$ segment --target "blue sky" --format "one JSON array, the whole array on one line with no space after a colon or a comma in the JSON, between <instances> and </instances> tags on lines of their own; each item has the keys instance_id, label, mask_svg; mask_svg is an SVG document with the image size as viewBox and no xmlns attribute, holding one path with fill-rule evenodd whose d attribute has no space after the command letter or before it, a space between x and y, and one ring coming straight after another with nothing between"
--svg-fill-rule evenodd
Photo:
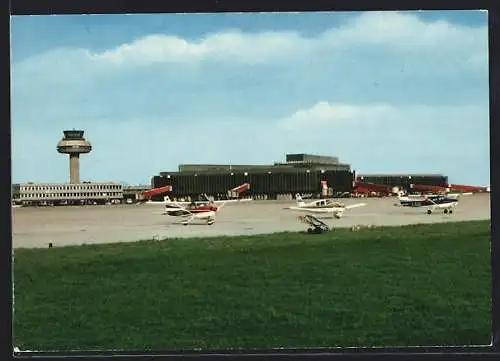
<instances>
[{"instance_id":1,"label":"blue sky","mask_svg":"<svg viewBox=\"0 0 500 361\"><path fill-rule=\"evenodd\" d=\"M68 159L55 151L63 129L83 129L94 150L81 158L81 179L92 181L117 181L144 185L159 171L176 170L178 163L202 163L265 164L284 160L286 153L303 152L338 156L360 173L444 173L452 183L489 184L488 13L473 11L446 11L440 12L193 14L41 16L13 17L11 21L12 75L12 162L13 182L68 182Z\"/></svg>"}]
</instances>

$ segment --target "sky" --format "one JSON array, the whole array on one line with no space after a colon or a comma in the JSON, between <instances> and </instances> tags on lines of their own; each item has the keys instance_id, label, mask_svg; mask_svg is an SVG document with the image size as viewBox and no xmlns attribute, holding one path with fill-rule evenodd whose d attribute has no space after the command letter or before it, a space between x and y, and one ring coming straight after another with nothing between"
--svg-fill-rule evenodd
<instances>
[{"instance_id":1,"label":"sky","mask_svg":"<svg viewBox=\"0 0 500 361\"><path fill-rule=\"evenodd\" d=\"M11 22L12 182L69 182L69 159L55 150L63 129L83 129L93 151L80 157L81 181L115 181L131 184L149 184L151 177L162 171L176 170L179 164L195 163L228 164L270 164L284 160L286 153L307 153L337 156L359 173L440 173L448 176L450 183L485 185L490 184L489 130L488 38L487 11L432 11L426 12L330 12L306 13L99 15L13 16Z\"/></svg>"}]
</instances>

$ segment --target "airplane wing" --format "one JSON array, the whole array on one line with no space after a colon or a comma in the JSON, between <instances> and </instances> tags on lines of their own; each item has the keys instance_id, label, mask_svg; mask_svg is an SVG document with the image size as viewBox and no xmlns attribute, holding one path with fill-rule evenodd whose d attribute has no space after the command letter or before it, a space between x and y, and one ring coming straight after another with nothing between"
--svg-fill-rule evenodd
<instances>
[{"instance_id":1,"label":"airplane wing","mask_svg":"<svg viewBox=\"0 0 500 361\"><path fill-rule=\"evenodd\" d=\"M168 210L174 210L172 211L179 210L185 210L187 209L187 205L183 205L171 202L167 203L165 203L165 209Z\"/></svg>"},{"instance_id":2,"label":"airplane wing","mask_svg":"<svg viewBox=\"0 0 500 361\"><path fill-rule=\"evenodd\" d=\"M254 200L250 198L241 198L243 199L239 199L221 200L217 200L212 202L217 206L218 206L221 204L231 203L235 203L250 202Z\"/></svg>"},{"instance_id":3,"label":"airplane wing","mask_svg":"<svg viewBox=\"0 0 500 361\"><path fill-rule=\"evenodd\" d=\"M446 197L452 199L457 199L463 196L470 196L474 194L471 192L467 192L465 193L455 193L447 194Z\"/></svg>"},{"instance_id":4,"label":"airplane wing","mask_svg":"<svg viewBox=\"0 0 500 361\"><path fill-rule=\"evenodd\" d=\"M138 202L139 204L150 205L163 205L167 203L164 201L155 201L149 200L147 201L142 201Z\"/></svg>"},{"instance_id":5,"label":"airplane wing","mask_svg":"<svg viewBox=\"0 0 500 361\"><path fill-rule=\"evenodd\" d=\"M434 208L435 207L438 205L433 199L429 197L425 200L431 204L424 204L421 206L426 207L430 207Z\"/></svg>"},{"instance_id":6,"label":"airplane wing","mask_svg":"<svg viewBox=\"0 0 500 361\"><path fill-rule=\"evenodd\" d=\"M205 201L197 201L197 203L204 203L213 204L218 207L222 204L230 203L234 203L247 202L254 200L250 198L235 199L221 200L214 200L205 195L202 196L207 200Z\"/></svg>"},{"instance_id":7,"label":"airplane wing","mask_svg":"<svg viewBox=\"0 0 500 361\"><path fill-rule=\"evenodd\" d=\"M168 204L170 205L166 205L165 210L172 211L180 210L184 210L188 211L189 210L185 207L178 205L172 205Z\"/></svg>"},{"instance_id":8,"label":"airplane wing","mask_svg":"<svg viewBox=\"0 0 500 361\"><path fill-rule=\"evenodd\" d=\"M366 205L366 203L358 203L354 204L345 206L345 209L351 209L361 207Z\"/></svg>"},{"instance_id":9,"label":"airplane wing","mask_svg":"<svg viewBox=\"0 0 500 361\"><path fill-rule=\"evenodd\" d=\"M167 201L163 201L164 204L169 206L183 208L193 202L181 202Z\"/></svg>"},{"instance_id":10,"label":"airplane wing","mask_svg":"<svg viewBox=\"0 0 500 361\"><path fill-rule=\"evenodd\" d=\"M317 208L297 207L287 207L289 208L285 208L285 209L298 211L314 213L334 213L339 211L339 209L337 208Z\"/></svg>"},{"instance_id":11,"label":"airplane wing","mask_svg":"<svg viewBox=\"0 0 500 361\"><path fill-rule=\"evenodd\" d=\"M175 216L179 216L183 217L191 215L193 215L193 213L188 210L184 208L167 208L163 214L164 215Z\"/></svg>"},{"instance_id":12,"label":"airplane wing","mask_svg":"<svg viewBox=\"0 0 500 361\"><path fill-rule=\"evenodd\" d=\"M147 200L149 201L145 201L141 202L142 204L149 205L166 205L177 206L181 207L183 205L187 205L191 203L192 202L177 202L164 200L160 201Z\"/></svg>"}]
</instances>

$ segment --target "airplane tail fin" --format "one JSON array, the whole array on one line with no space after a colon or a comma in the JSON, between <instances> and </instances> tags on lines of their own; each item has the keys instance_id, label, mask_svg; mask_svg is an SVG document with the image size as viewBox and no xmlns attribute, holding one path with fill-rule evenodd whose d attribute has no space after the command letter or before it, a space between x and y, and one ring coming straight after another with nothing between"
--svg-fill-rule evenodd
<instances>
[{"instance_id":1,"label":"airplane tail fin","mask_svg":"<svg viewBox=\"0 0 500 361\"><path fill-rule=\"evenodd\" d=\"M208 196L207 194L203 193L202 196L203 199L210 203L211 202L214 200L209 197Z\"/></svg>"},{"instance_id":2,"label":"airplane tail fin","mask_svg":"<svg viewBox=\"0 0 500 361\"><path fill-rule=\"evenodd\" d=\"M297 206L301 206L301 205L305 204L303 199L299 193L297 193L295 197L296 199Z\"/></svg>"}]
</instances>

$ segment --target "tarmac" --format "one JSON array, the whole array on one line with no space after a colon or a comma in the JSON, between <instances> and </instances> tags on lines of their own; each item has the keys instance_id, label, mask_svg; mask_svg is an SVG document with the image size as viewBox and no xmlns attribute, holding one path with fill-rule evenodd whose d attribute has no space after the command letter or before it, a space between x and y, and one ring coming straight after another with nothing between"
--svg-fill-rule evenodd
<instances>
[{"instance_id":1,"label":"tarmac","mask_svg":"<svg viewBox=\"0 0 500 361\"><path fill-rule=\"evenodd\" d=\"M162 215L164 205L136 204L128 205L32 207L13 208L13 248L46 248L51 242L54 247L72 245L123 242L132 242L140 240L191 237L208 237L224 235L240 235L263 234L286 231L306 231L307 225L298 221L298 215L307 213L288 210L283 208L295 205L295 201L254 201L225 205L217 215L216 222L212 225L208 225L203 221L194 222L186 226L179 224L180 218ZM344 203L349 204L363 202L366 206L345 211L341 219L322 219L331 227L351 227L356 225L393 226L421 223L448 222L470 220L490 220L490 194L475 194L470 196L461 197L452 215L443 214L441 209L428 216L425 208L396 207L396 198L379 198L341 199Z\"/></svg>"}]
</instances>

